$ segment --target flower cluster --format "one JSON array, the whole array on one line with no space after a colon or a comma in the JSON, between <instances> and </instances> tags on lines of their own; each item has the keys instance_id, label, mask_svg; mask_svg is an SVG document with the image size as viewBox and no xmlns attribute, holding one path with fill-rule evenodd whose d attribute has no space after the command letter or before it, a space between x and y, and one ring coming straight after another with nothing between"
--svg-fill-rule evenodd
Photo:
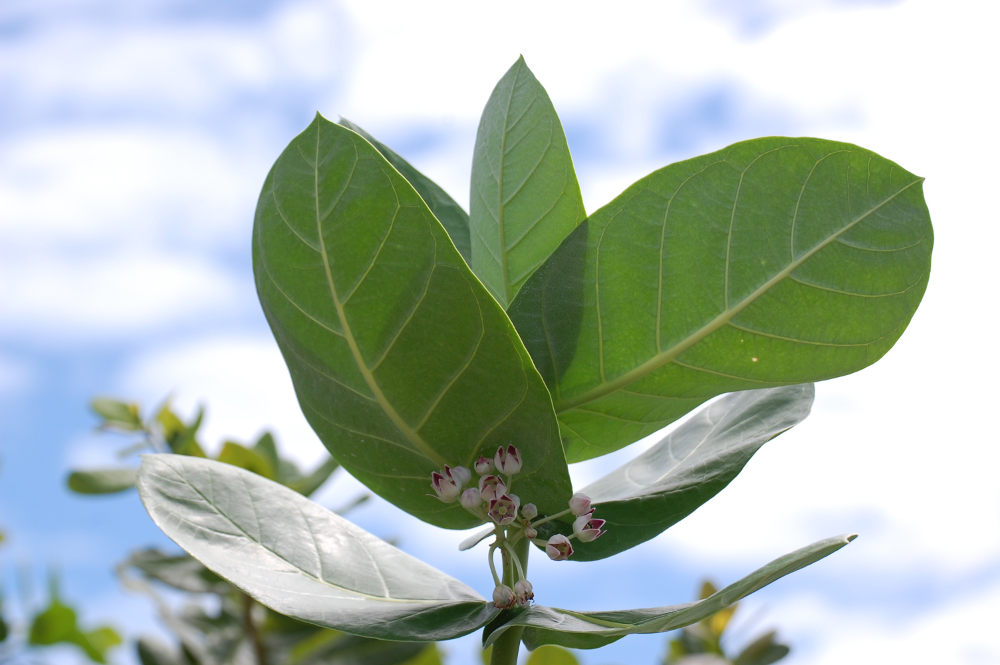
<instances>
[{"instance_id":1,"label":"flower cluster","mask_svg":"<svg viewBox=\"0 0 1000 665\"><path fill-rule=\"evenodd\" d=\"M493 595L493 604L502 609L529 605L534 596L531 583L526 579L521 561L513 550L513 545L525 538L544 548L550 560L567 560L573 553L571 540L575 538L582 542L591 542L604 533L605 520L593 518L594 508L589 497L577 492L570 498L567 510L536 520L539 511L533 503L521 504L520 497L511 491L514 476L522 470L522 460L519 450L513 445L499 446L493 458L481 456L474 462L473 469L479 478L473 482L473 471L463 466L447 466L431 474L431 486L437 498L446 503L459 502L462 507L485 522L493 522L493 530L482 535L481 539L494 535L497 539L490 545L489 562L496 586ZM555 534L546 540L538 539L537 527L568 514L575 516L572 527L572 535ZM496 569L493 555L496 550L500 550L505 570L513 571L514 586L503 583Z\"/></svg>"}]
</instances>

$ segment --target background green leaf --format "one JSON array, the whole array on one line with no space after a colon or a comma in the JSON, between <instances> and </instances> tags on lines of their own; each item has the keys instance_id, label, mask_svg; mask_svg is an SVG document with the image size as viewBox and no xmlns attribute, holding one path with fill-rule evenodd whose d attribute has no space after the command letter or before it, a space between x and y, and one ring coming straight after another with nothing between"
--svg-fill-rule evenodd
<instances>
[{"instance_id":1,"label":"background green leaf","mask_svg":"<svg viewBox=\"0 0 1000 665\"><path fill-rule=\"evenodd\" d=\"M505 630L518 626L524 626L523 640L529 650L548 643L573 648L598 648L630 634L663 632L686 626L711 615L772 582L831 554L850 542L855 536L836 537L823 540L774 560L745 577L700 601L665 607L605 612L579 612L535 605L522 612L513 614L509 620L484 637L484 645L493 644Z\"/></svg>"},{"instance_id":2,"label":"background green leaf","mask_svg":"<svg viewBox=\"0 0 1000 665\"><path fill-rule=\"evenodd\" d=\"M572 236L524 287L509 313L551 389L570 462L609 452L663 427L710 397L730 391L816 381L856 371L879 359L902 333L922 297L929 275L932 232L919 178L874 153L852 145L816 139L766 138L736 144L723 150L666 167L642 179L588 219L584 230Z\"/></svg>"},{"instance_id":3,"label":"background green leaf","mask_svg":"<svg viewBox=\"0 0 1000 665\"><path fill-rule=\"evenodd\" d=\"M473 269L503 306L507 307L526 280L551 254L563 240L586 216L578 183L562 126L546 92L527 67L523 58L519 58L498 83L485 106L477 133L471 177L470 224Z\"/></svg>"},{"instance_id":4,"label":"background green leaf","mask_svg":"<svg viewBox=\"0 0 1000 665\"><path fill-rule=\"evenodd\" d=\"M474 527L478 520L456 503L444 504L430 495L430 473L446 464L470 466L481 453L491 457L499 445L519 445L525 465L517 480L520 497L551 513L561 510L572 491L549 393L508 318L464 262L438 222L408 182L362 136L319 117L282 153L267 178L258 204L253 245L255 275L261 303L289 369L304 413L324 444L350 473L389 501L428 522L450 528Z\"/></svg>"},{"instance_id":5,"label":"background green leaf","mask_svg":"<svg viewBox=\"0 0 1000 665\"><path fill-rule=\"evenodd\" d=\"M116 493L131 489L135 484L136 470L132 468L119 467L70 472L67 478L67 485L72 491L82 494L105 494Z\"/></svg>"},{"instance_id":6,"label":"background green leaf","mask_svg":"<svg viewBox=\"0 0 1000 665\"><path fill-rule=\"evenodd\" d=\"M338 124L352 130L370 142L409 182L424 200L431 211L440 222L467 263L471 263L469 216L459 204L438 185L385 145L377 140L360 127L347 119L341 118Z\"/></svg>"},{"instance_id":7,"label":"background green leaf","mask_svg":"<svg viewBox=\"0 0 1000 665\"><path fill-rule=\"evenodd\" d=\"M656 536L688 515L728 485L763 444L805 419L813 403L814 391L812 383L792 386L739 392L722 397L704 408L643 453L581 490L598 506L595 516L606 520L607 534L589 543L575 543L573 558L577 560L594 560L617 554ZM559 520L542 526L544 537L556 532L572 534L572 521Z\"/></svg>"},{"instance_id":8,"label":"background green leaf","mask_svg":"<svg viewBox=\"0 0 1000 665\"><path fill-rule=\"evenodd\" d=\"M466 585L399 550L287 488L239 468L210 460L174 455L144 455L138 485L140 496L155 523L172 539L213 572L225 578L267 607L296 619L360 635L391 640L428 641L454 638L481 627L498 611Z\"/></svg>"}]
</instances>

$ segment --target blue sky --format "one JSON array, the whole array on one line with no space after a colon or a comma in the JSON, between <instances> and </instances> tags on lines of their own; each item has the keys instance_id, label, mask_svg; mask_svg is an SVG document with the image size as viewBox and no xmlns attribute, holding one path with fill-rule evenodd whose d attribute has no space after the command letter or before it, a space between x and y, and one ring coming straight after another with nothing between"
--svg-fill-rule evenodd
<instances>
[{"instance_id":1,"label":"blue sky","mask_svg":"<svg viewBox=\"0 0 1000 665\"><path fill-rule=\"evenodd\" d=\"M598 610L686 601L704 574L725 583L782 553L826 536L857 531L862 537L840 553L761 592L747 603L756 628L774 625L796 649L788 665L828 665L865 653L867 661L985 663L1000 661L992 619L1000 608L1000 496L992 378L1000 373L993 347L994 252L1000 226L993 200L998 108L990 89L998 54L995 11L982 2L783 0L649 3L504 3L502 15L468 2L77 2L6 0L0 12L0 414L0 523L10 536L0 553L5 589L18 565L62 570L66 596L86 603L88 620L112 619L143 630L155 621L147 602L120 589L110 569L132 547L166 543L132 495L90 501L69 495L62 486L69 467L111 460L119 442L95 435L85 403L96 394L127 396L150 407L169 393L184 412L208 405L207 440L248 439L267 426L301 462L314 462L324 453L297 410L285 370L257 305L249 265L250 229L259 186L275 157L316 113L350 118L402 153L466 205L469 167L478 116L493 85L520 53L545 85L565 125L589 211L595 209L637 178L665 164L759 135L812 135L864 144L922 176L936 231L934 269L924 303L900 343L877 366L818 386L815 412L805 423L767 445L724 493L661 538L600 564L532 563L536 591L543 603ZM460 535L427 528L390 506L376 502L355 515L363 527L401 540L404 548L488 593L481 553L454 551ZM632 637L605 651L583 653L584 663L651 662L663 651L662 637ZM340 477L322 500L331 507L360 488L350 478ZM469 640L453 645L454 663L472 661ZM581 482L612 462L601 460L576 471Z\"/></svg>"}]
</instances>

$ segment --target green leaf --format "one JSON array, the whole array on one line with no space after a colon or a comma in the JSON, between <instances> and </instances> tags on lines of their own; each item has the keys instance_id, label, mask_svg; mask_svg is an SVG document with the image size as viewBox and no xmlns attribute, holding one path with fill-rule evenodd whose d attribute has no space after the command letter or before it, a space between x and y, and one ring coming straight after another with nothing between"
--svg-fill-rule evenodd
<instances>
[{"instance_id":1,"label":"green leaf","mask_svg":"<svg viewBox=\"0 0 1000 665\"><path fill-rule=\"evenodd\" d=\"M733 662L733 665L770 665L786 657L790 653L790 649L787 645L776 642L776 631L770 631L751 642L739 655Z\"/></svg>"},{"instance_id":2,"label":"green leaf","mask_svg":"<svg viewBox=\"0 0 1000 665\"><path fill-rule=\"evenodd\" d=\"M560 647L552 645L546 645L537 648L530 653L525 665L579 665L578 659L569 651Z\"/></svg>"},{"instance_id":3,"label":"green leaf","mask_svg":"<svg viewBox=\"0 0 1000 665\"><path fill-rule=\"evenodd\" d=\"M478 129L472 165L470 213L472 268L500 303L506 308L527 279L555 250L563 240L586 216L578 183L561 123L545 90L529 70L522 57L512 66L495 87L485 107Z\"/></svg>"},{"instance_id":4,"label":"green leaf","mask_svg":"<svg viewBox=\"0 0 1000 665\"><path fill-rule=\"evenodd\" d=\"M606 520L607 534L589 543L580 542L574 545L574 560L595 560L619 553L657 536L712 498L732 481L761 446L806 418L813 402L814 390L812 383L768 389L744 391L724 396L704 408L643 453L581 490L598 506L595 516ZM556 532L572 534L572 520L558 520L542 533L547 537Z\"/></svg>"},{"instance_id":5,"label":"green leaf","mask_svg":"<svg viewBox=\"0 0 1000 665\"><path fill-rule=\"evenodd\" d=\"M474 527L478 520L456 503L445 504L430 496L430 473L446 464L469 466L480 455L492 456L498 446L514 443L521 447L524 466L518 477L519 496L547 512L561 509L572 492L549 394L507 316L468 268L418 193L364 138L319 116L282 154L267 177L257 209L253 245L254 269L260 301L289 368L304 415L332 454L353 475L379 495L425 521L448 528Z\"/></svg>"},{"instance_id":6,"label":"green leaf","mask_svg":"<svg viewBox=\"0 0 1000 665\"><path fill-rule=\"evenodd\" d=\"M454 199L439 186L396 153L373 137L360 127L346 119L341 118L339 124L357 133L369 142L394 166L422 197L429 208L445 229L452 241L468 264L471 258L469 216Z\"/></svg>"},{"instance_id":7,"label":"green leaf","mask_svg":"<svg viewBox=\"0 0 1000 665\"><path fill-rule=\"evenodd\" d=\"M111 468L72 471L67 478L67 486L71 491L81 494L106 494L117 493L134 488L137 471L133 468Z\"/></svg>"},{"instance_id":8,"label":"green leaf","mask_svg":"<svg viewBox=\"0 0 1000 665\"><path fill-rule=\"evenodd\" d=\"M301 475L297 478L285 483L287 486L305 496L310 496L322 486L334 471L338 469L340 465L336 460L329 458L323 462L313 471L307 475Z\"/></svg>"},{"instance_id":9,"label":"green leaf","mask_svg":"<svg viewBox=\"0 0 1000 665\"><path fill-rule=\"evenodd\" d=\"M484 637L484 645L494 644L504 631L520 626L524 627L523 640L529 650L545 644L553 644L571 648L598 648L631 634L658 633L676 629L699 621L786 575L828 556L853 540L855 535L830 538L820 541L779 558L703 600L673 606L604 612L579 612L535 605L515 615Z\"/></svg>"},{"instance_id":10,"label":"green leaf","mask_svg":"<svg viewBox=\"0 0 1000 665\"><path fill-rule=\"evenodd\" d=\"M137 404L108 398L94 398L90 404L91 410L103 419L102 426L112 427L126 431L140 431L144 428Z\"/></svg>"},{"instance_id":11,"label":"green leaf","mask_svg":"<svg viewBox=\"0 0 1000 665\"><path fill-rule=\"evenodd\" d=\"M296 619L351 633L388 640L429 641L458 637L482 626L498 611L466 585L401 551L285 487L234 466L204 459L172 455L144 455L140 469L139 494L155 523L178 544L208 568L229 581L267 607Z\"/></svg>"},{"instance_id":12,"label":"green leaf","mask_svg":"<svg viewBox=\"0 0 1000 665\"><path fill-rule=\"evenodd\" d=\"M121 643L121 638L115 630L106 626L83 632L79 626L75 609L65 604L57 596L53 596L48 606L33 617L29 628L28 643L37 646L49 646L59 644L73 645L82 650L90 660L99 663L107 663L107 651Z\"/></svg>"},{"instance_id":13,"label":"green leaf","mask_svg":"<svg viewBox=\"0 0 1000 665\"><path fill-rule=\"evenodd\" d=\"M768 138L739 143L712 154L668 166L638 181L588 220L527 283L509 312L552 392L570 462L607 453L661 428L710 397L732 391L822 380L856 371L880 359L902 333L920 301L929 276L932 232L919 178L887 160L857 146L816 139Z\"/></svg>"},{"instance_id":14,"label":"green leaf","mask_svg":"<svg viewBox=\"0 0 1000 665\"><path fill-rule=\"evenodd\" d=\"M264 454L231 441L226 441L218 457L218 461L226 463L246 469L271 480L277 480L277 470Z\"/></svg>"},{"instance_id":15,"label":"green leaf","mask_svg":"<svg viewBox=\"0 0 1000 665\"><path fill-rule=\"evenodd\" d=\"M224 594L232 588L228 583L206 568L198 561L186 554L174 555L165 553L155 548L149 548L135 551L120 565L119 569L134 568L147 577L177 589L193 593L209 593Z\"/></svg>"}]
</instances>

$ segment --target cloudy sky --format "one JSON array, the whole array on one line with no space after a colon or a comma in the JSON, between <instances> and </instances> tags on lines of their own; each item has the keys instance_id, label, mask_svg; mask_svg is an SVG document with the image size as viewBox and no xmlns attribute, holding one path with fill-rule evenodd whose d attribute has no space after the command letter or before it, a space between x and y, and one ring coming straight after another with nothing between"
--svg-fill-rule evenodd
<instances>
[{"instance_id":1,"label":"cloudy sky","mask_svg":"<svg viewBox=\"0 0 1000 665\"><path fill-rule=\"evenodd\" d=\"M684 602L704 575L725 584L780 554L826 536L858 531L861 538L829 559L770 587L746 602L742 637L773 625L794 648L788 665L830 665L849 661L1000 663L994 620L1000 610L1000 441L989 419L995 407L995 252L1000 236L994 197L998 134L996 10L980 0L679 0L668 3L526 2L245 1L204 3L193 0L4 0L0 12L0 523L10 538L0 552L4 588L22 565L40 582L49 565L62 571L65 596L86 604L86 620L114 620L135 632L153 625L152 608L119 588L110 569L131 547L166 543L132 495L86 501L62 489L68 468L110 461L123 442L96 435L85 403L96 394L134 398L149 408L169 394L183 413L207 404L206 438L247 440L271 427L289 453L308 464L325 454L298 411L284 367L255 300L249 260L250 229L258 191L273 160L316 113L352 119L401 153L467 206L469 166L479 113L496 81L521 53L547 89L564 123L588 209L594 210L636 179L668 163L760 135L817 136L863 144L923 176L936 236L933 273L923 304L899 344L875 367L819 385L812 417L767 445L723 494L659 539L610 560L587 565L532 560L533 580L541 603L581 609L613 609ZM480 551L455 552L460 535L426 527L387 504L374 502L354 516L360 524L488 593L490 585ZM644 635L580 657L584 663L654 663L665 639ZM359 490L354 480L340 476L322 498L331 507ZM452 644L452 663L472 662L474 639ZM581 482L612 462L599 459L576 471Z\"/></svg>"}]
</instances>

